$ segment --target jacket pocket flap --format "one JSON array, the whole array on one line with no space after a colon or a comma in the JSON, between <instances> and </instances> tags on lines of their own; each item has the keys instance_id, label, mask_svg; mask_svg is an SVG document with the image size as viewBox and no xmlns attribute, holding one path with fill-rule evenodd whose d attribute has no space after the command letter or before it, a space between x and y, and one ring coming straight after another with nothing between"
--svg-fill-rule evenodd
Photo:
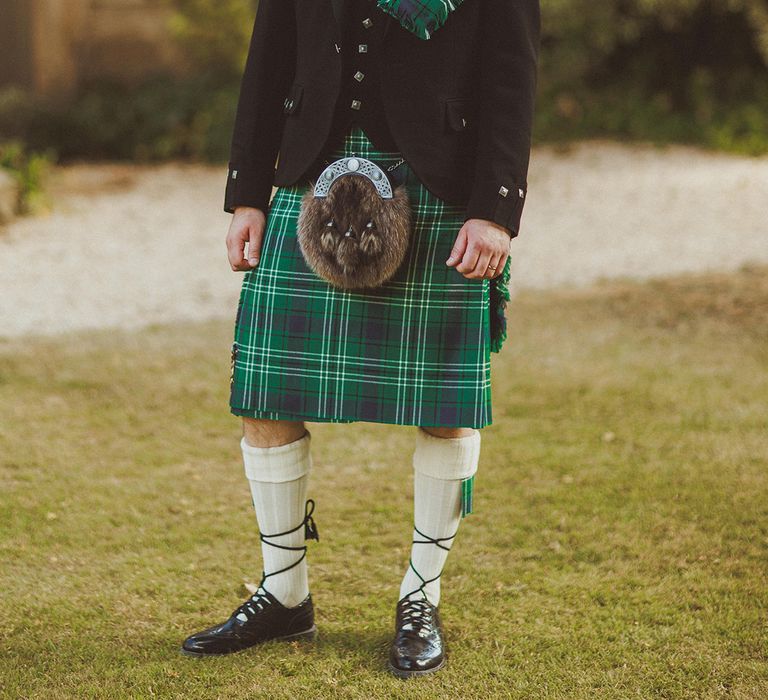
<instances>
[{"instance_id":1,"label":"jacket pocket flap","mask_svg":"<svg viewBox=\"0 0 768 700\"><path fill-rule=\"evenodd\" d=\"M455 131L461 131L470 127L470 120L469 116L470 106L470 100L466 98L450 98L445 101L446 118L448 126Z\"/></svg>"}]
</instances>

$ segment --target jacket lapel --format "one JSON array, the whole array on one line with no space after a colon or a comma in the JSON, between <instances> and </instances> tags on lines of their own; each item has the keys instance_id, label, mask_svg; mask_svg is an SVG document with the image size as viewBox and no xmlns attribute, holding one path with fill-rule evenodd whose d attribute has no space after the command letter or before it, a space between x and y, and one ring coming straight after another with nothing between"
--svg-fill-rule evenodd
<instances>
[{"instance_id":1,"label":"jacket lapel","mask_svg":"<svg viewBox=\"0 0 768 700\"><path fill-rule=\"evenodd\" d=\"M347 5L347 0L331 0L334 16L336 21L337 29L336 34L338 38L341 38L343 34L344 20L344 16Z\"/></svg>"},{"instance_id":2,"label":"jacket lapel","mask_svg":"<svg viewBox=\"0 0 768 700\"><path fill-rule=\"evenodd\" d=\"M380 19L384 20L384 25L383 29L381 33L381 37L382 41L390 28L396 21L392 16L378 9L380 15Z\"/></svg>"}]
</instances>

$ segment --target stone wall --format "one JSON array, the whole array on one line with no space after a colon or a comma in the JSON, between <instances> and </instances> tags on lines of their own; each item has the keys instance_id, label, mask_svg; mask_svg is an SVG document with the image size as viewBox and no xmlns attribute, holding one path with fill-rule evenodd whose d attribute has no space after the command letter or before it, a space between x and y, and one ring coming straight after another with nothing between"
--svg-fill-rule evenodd
<instances>
[{"instance_id":1,"label":"stone wall","mask_svg":"<svg viewBox=\"0 0 768 700\"><path fill-rule=\"evenodd\" d=\"M184 61L182 55L170 38L167 26L170 9L157 1L143 0L2 0L10 21L0 23L0 85L16 84L45 95L65 95L73 93L82 81L102 77L116 78L129 85L153 73L162 72L184 73Z\"/></svg>"}]
</instances>

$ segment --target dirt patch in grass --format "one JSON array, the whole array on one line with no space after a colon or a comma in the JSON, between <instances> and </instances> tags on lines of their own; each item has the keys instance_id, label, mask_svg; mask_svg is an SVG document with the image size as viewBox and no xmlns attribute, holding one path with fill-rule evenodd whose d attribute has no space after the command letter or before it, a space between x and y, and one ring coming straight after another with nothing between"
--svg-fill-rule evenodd
<instances>
[{"instance_id":1,"label":"dirt patch in grass","mask_svg":"<svg viewBox=\"0 0 768 700\"><path fill-rule=\"evenodd\" d=\"M559 294L567 302L590 308L590 315L607 314L636 324L680 331L703 323L707 323L764 337L768 336L768 266L747 266L737 274L722 274L690 275L652 280L643 286L631 281L607 281L598 287ZM529 295L531 301L535 295Z\"/></svg>"}]
</instances>

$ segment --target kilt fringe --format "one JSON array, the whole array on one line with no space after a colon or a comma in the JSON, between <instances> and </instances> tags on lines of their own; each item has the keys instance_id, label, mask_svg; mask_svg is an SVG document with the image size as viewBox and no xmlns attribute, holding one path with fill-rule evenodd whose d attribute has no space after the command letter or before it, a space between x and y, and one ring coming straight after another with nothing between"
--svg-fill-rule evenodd
<instances>
[{"instance_id":1,"label":"kilt fringe","mask_svg":"<svg viewBox=\"0 0 768 700\"><path fill-rule=\"evenodd\" d=\"M492 280L490 291L490 330L491 334L490 347L491 352L499 353L507 337L507 326L506 311L507 303L510 299L509 287L511 275L511 257L508 256L501 275Z\"/></svg>"}]
</instances>

